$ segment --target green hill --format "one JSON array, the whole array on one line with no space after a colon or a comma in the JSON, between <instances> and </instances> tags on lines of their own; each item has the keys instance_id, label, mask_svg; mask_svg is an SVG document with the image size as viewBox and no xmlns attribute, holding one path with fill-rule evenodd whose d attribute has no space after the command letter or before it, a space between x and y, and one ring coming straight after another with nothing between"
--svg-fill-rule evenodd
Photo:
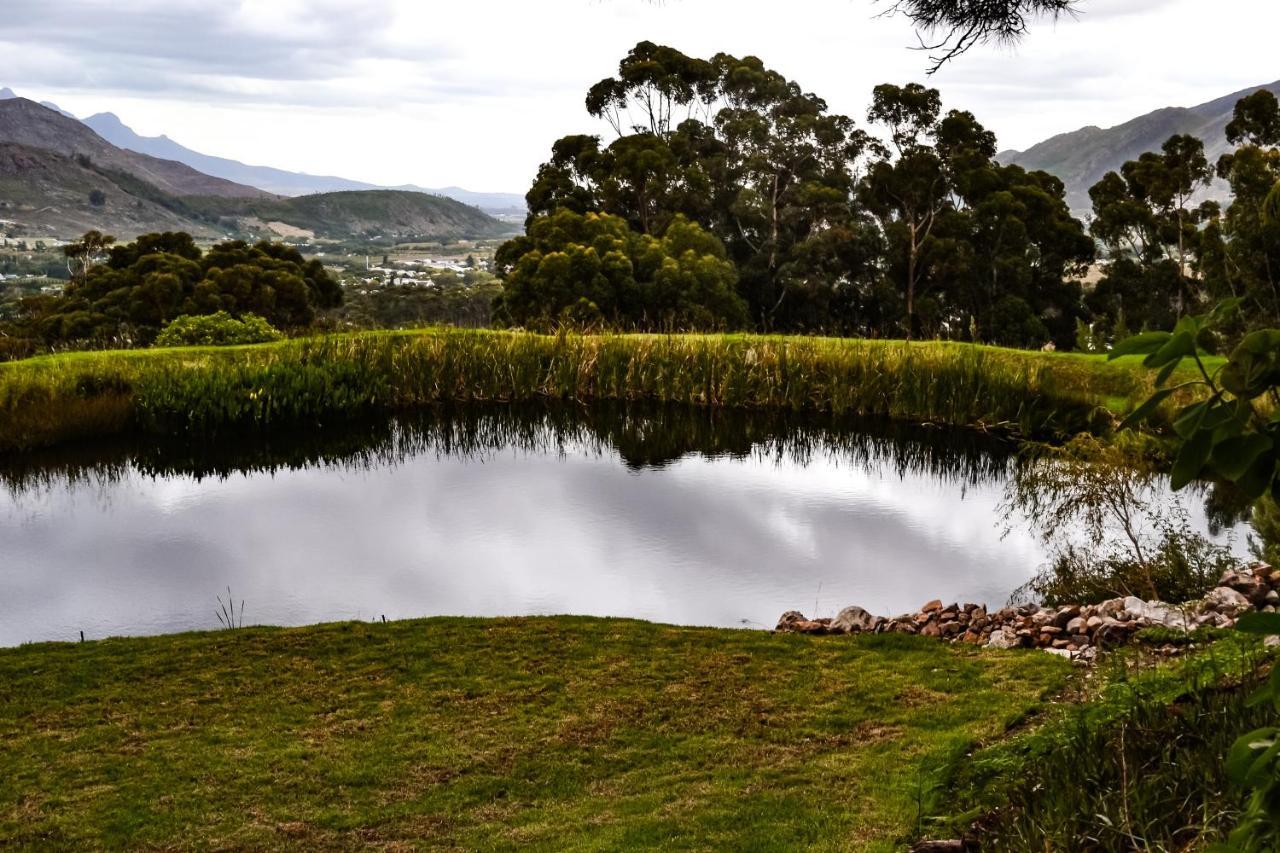
<instances>
[{"instance_id":1,"label":"green hill","mask_svg":"<svg viewBox=\"0 0 1280 853\"><path fill-rule=\"evenodd\" d=\"M202 211L238 218L250 225L278 223L311 232L316 236L341 239L349 237L386 238L401 240L428 238L473 238L495 236L507 233L512 229L477 209L448 198L412 191L385 190L365 190L315 194L285 199L254 200L232 199L204 199L199 203Z\"/></svg>"}]
</instances>

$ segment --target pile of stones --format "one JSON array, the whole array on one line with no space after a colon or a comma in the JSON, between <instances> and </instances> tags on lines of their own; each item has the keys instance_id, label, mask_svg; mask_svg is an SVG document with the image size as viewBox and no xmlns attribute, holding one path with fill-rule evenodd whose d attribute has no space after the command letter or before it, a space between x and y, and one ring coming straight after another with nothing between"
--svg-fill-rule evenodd
<instances>
[{"instance_id":1,"label":"pile of stones","mask_svg":"<svg viewBox=\"0 0 1280 853\"><path fill-rule=\"evenodd\" d=\"M1095 605L1047 607L1032 604L1006 607L993 611L976 604L944 604L939 599L928 602L917 612L891 617L874 616L859 606L844 607L835 618L809 619L795 610L782 614L775 631L807 634L908 633L1000 649L1038 648L1084 663L1092 662L1099 650L1124 645L1141 628L1160 627L1189 632L1206 625L1221 628L1232 626L1241 613L1257 610L1274 613L1280 605L1280 571L1262 563L1224 572L1216 587L1202 599L1177 605L1143 600L1134 596L1111 599Z\"/></svg>"}]
</instances>

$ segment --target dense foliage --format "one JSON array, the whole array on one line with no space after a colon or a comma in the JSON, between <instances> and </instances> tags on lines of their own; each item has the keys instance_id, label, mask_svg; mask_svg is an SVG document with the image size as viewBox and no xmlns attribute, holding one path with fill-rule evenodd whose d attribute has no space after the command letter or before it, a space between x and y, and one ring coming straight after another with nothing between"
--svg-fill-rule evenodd
<instances>
[{"instance_id":1,"label":"dense foliage","mask_svg":"<svg viewBox=\"0 0 1280 853\"><path fill-rule=\"evenodd\" d=\"M224 311L209 315L185 315L177 318L164 327L154 341L155 346L163 347L186 346L221 346L265 343L280 340L285 336L261 317L251 314L236 318Z\"/></svg>"},{"instance_id":2,"label":"dense foliage","mask_svg":"<svg viewBox=\"0 0 1280 853\"><path fill-rule=\"evenodd\" d=\"M939 92L918 85L877 87L869 118L888 145L754 57L715 56L705 61L644 41L620 63L618 76L603 80L588 91L587 110L614 128L614 140L576 134L557 141L528 194L530 235L559 229L543 223L565 212L614 216L636 235L662 241L677 220L714 236L737 273L736 289L748 311L741 316L737 301L716 297L714 307L693 296L706 311L619 312L620 319L643 325L745 325L766 330L815 330L874 336L919 335L1039 346L1050 340L1069 346L1081 311L1078 276L1093 256L1093 243L1065 206L1062 183L1047 174L995 163L995 138L966 111L941 112ZM512 302L527 300L531 264L521 267L523 256L547 251L536 238L512 241L500 255ZM561 275L555 310L592 298L601 285L593 267L583 277ZM700 287L696 276L678 289Z\"/></svg>"},{"instance_id":3,"label":"dense foliage","mask_svg":"<svg viewBox=\"0 0 1280 853\"><path fill-rule=\"evenodd\" d=\"M203 253L186 233L148 234L127 245L114 245L111 237L93 231L65 250L76 273L62 294L37 296L23 301L13 325L17 333L49 344L80 341L148 344L165 324L178 317L226 312L234 318L251 313L282 329L300 328L313 322L317 309L334 308L342 302L342 289L318 260L306 260L295 249L276 243L224 242Z\"/></svg>"},{"instance_id":4,"label":"dense foliage","mask_svg":"<svg viewBox=\"0 0 1280 853\"><path fill-rule=\"evenodd\" d=\"M544 326L558 320L590 323L602 319L612 325L651 328L710 328L721 325L739 327L746 321L746 305L735 289L737 275L720 241L678 213L656 236L636 231L618 216L560 209L549 215L531 219L527 234L502 246L496 261L506 274L504 291L496 308L512 320L525 326Z\"/></svg>"}]
</instances>

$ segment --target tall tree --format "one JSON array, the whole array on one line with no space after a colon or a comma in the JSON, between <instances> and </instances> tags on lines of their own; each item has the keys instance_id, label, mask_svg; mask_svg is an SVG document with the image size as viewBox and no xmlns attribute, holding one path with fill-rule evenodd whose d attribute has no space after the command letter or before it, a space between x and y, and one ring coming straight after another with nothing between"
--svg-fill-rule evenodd
<instances>
[{"instance_id":1,"label":"tall tree","mask_svg":"<svg viewBox=\"0 0 1280 853\"><path fill-rule=\"evenodd\" d=\"M941 101L938 90L912 83L905 86L883 84L875 87L867 120L885 127L897 158L891 160L887 153L871 165L864 183L863 197L868 207L879 219L891 245L898 245L905 254L904 290L906 315L904 333L909 340L917 333L916 300L924 272L920 257L939 217L951 201L944 161L932 143L937 133Z\"/></svg>"}]
</instances>

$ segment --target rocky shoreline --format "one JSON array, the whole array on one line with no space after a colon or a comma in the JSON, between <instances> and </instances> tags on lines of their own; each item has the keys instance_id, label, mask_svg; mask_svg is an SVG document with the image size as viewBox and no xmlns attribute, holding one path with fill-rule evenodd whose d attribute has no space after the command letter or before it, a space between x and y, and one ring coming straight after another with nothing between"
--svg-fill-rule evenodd
<instances>
[{"instance_id":1,"label":"rocky shoreline","mask_svg":"<svg viewBox=\"0 0 1280 853\"><path fill-rule=\"evenodd\" d=\"M1217 586L1201 599L1176 605L1131 596L1111 599L1097 604L1044 607L1033 604L1006 607L989 612L986 606L968 603L944 605L940 599L928 602L918 611L892 617L876 616L857 606L845 607L835 618L809 619L796 610L782 614L775 632L826 635L869 633L907 633L998 649L1038 648L1083 664L1091 663L1102 650L1127 644L1141 628L1159 627L1187 633L1202 627L1226 628L1233 625L1240 614L1251 611L1276 612L1280 604L1280 571L1264 563L1257 563L1224 573Z\"/></svg>"}]
</instances>

